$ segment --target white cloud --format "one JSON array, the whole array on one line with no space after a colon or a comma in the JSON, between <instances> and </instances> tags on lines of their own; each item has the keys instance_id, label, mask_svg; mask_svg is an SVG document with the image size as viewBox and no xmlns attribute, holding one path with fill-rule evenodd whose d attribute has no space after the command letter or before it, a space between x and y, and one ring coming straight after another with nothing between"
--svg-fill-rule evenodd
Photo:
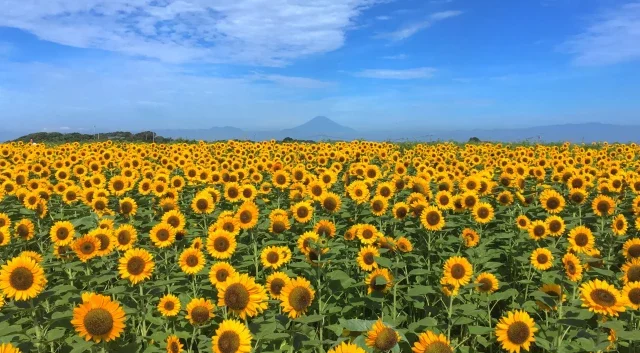
<instances>
[{"instance_id":1,"label":"white cloud","mask_svg":"<svg viewBox=\"0 0 640 353\"><path fill-rule=\"evenodd\" d=\"M339 48L344 44L346 31L353 27L356 19L362 10L384 0L324 0L310 1L288 0L87 0L4 0L0 15L0 26L13 27L28 31L45 40L75 47L104 49L129 55L148 57L176 63L201 61L215 63L239 63L270 66L282 66L299 57L331 51Z\"/></svg>"},{"instance_id":2,"label":"white cloud","mask_svg":"<svg viewBox=\"0 0 640 353\"><path fill-rule=\"evenodd\" d=\"M427 19L423 21L410 24L395 31L391 32L377 34L375 37L377 38L386 39L394 41L398 41L406 39L412 36L421 31L430 27L435 23L443 20L461 15L463 11L444 11L431 14Z\"/></svg>"},{"instance_id":3,"label":"white cloud","mask_svg":"<svg viewBox=\"0 0 640 353\"><path fill-rule=\"evenodd\" d=\"M384 59L391 60L402 60L407 58L409 56L405 54L396 54L398 55L393 55L385 56L381 57Z\"/></svg>"},{"instance_id":4,"label":"white cloud","mask_svg":"<svg viewBox=\"0 0 640 353\"><path fill-rule=\"evenodd\" d=\"M571 38L561 45L560 50L573 54L575 64L587 66L608 65L640 59L640 2L632 2L602 13L584 32Z\"/></svg>"},{"instance_id":5,"label":"white cloud","mask_svg":"<svg viewBox=\"0 0 640 353\"><path fill-rule=\"evenodd\" d=\"M355 73L355 76L361 77L383 79L406 80L416 79L431 78L437 70L435 68L427 67L422 67L420 68L409 69L401 70L379 69L371 69L363 70L359 72Z\"/></svg>"},{"instance_id":6,"label":"white cloud","mask_svg":"<svg viewBox=\"0 0 640 353\"><path fill-rule=\"evenodd\" d=\"M257 81L267 81L286 86L304 88L323 88L328 87L334 85L334 83L310 78L293 76L289 76L274 74L263 74L258 73L248 76L247 78Z\"/></svg>"}]
</instances>

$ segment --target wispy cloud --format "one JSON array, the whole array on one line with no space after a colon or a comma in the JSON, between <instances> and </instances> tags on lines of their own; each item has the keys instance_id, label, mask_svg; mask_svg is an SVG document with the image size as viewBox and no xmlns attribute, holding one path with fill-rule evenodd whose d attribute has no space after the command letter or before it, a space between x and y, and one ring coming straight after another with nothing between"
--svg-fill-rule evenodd
<instances>
[{"instance_id":1,"label":"wispy cloud","mask_svg":"<svg viewBox=\"0 0 640 353\"><path fill-rule=\"evenodd\" d=\"M311 78L294 76L290 76L274 74L264 74L256 73L247 77L250 79L256 81L266 81L282 85L291 87L306 88L326 88L335 84L332 82L324 81Z\"/></svg>"},{"instance_id":2,"label":"wispy cloud","mask_svg":"<svg viewBox=\"0 0 640 353\"><path fill-rule=\"evenodd\" d=\"M391 60L403 60L407 58L408 56L408 55L401 53L401 54L385 56L381 57L384 59Z\"/></svg>"},{"instance_id":3,"label":"wispy cloud","mask_svg":"<svg viewBox=\"0 0 640 353\"><path fill-rule=\"evenodd\" d=\"M437 70L435 68L427 67L421 67L419 68L407 69L401 70L379 69L369 69L363 70L354 74L356 76L361 77L381 79L406 80L417 79L431 78Z\"/></svg>"},{"instance_id":4,"label":"wispy cloud","mask_svg":"<svg viewBox=\"0 0 640 353\"><path fill-rule=\"evenodd\" d=\"M84 48L96 48L136 56L154 58L173 63L196 62L248 64L270 66L282 66L299 57L336 50L344 44L346 32L352 28L361 12L365 9L384 0L322 0L320 4L312 1L278 0L218 0L214 1L184 0L151 1L145 0L60 0L44 2L40 0L4 0L0 15L0 26L14 27L33 33L41 39L65 45Z\"/></svg>"},{"instance_id":5,"label":"wispy cloud","mask_svg":"<svg viewBox=\"0 0 640 353\"><path fill-rule=\"evenodd\" d=\"M574 64L588 66L608 65L640 59L640 2L632 2L604 12L582 33L571 38L561 45L559 49L574 55Z\"/></svg>"},{"instance_id":6,"label":"wispy cloud","mask_svg":"<svg viewBox=\"0 0 640 353\"><path fill-rule=\"evenodd\" d=\"M410 24L392 32L382 33L375 35L376 38L386 39L394 41L398 41L406 39L412 36L421 31L430 27L437 22L450 18L458 16L462 14L462 11L447 11L437 12L430 15L427 19L423 21Z\"/></svg>"},{"instance_id":7,"label":"wispy cloud","mask_svg":"<svg viewBox=\"0 0 640 353\"><path fill-rule=\"evenodd\" d=\"M389 16L383 15L381 16L376 16L375 19L383 21L389 20L393 17Z\"/></svg>"}]
</instances>

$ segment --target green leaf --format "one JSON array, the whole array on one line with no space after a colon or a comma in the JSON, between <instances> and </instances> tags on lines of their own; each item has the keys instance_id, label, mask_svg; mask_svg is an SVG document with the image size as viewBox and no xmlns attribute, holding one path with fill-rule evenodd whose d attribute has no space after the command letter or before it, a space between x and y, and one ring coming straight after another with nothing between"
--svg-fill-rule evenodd
<instances>
[{"instance_id":1,"label":"green leaf","mask_svg":"<svg viewBox=\"0 0 640 353\"><path fill-rule=\"evenodd\" d=\"M420 296L428 294L432 294L436 292L434 290L431 286L417 285L419 286L414 286L410 288L407 292L409 296Z\"/></svg>"},{"instance_id":2,"label":"green leaf","mask_svg":"<svg viewBox=\"0 0 640 353\"><path fill-rule=\"evenodd\" d=\"M488 327L480 326L469 326L468 329L469 333L473 335L483 335L489 333L493 331L492 328Z\"/></svg>"},{"instance_id":3,"label":"green leaf","mask_svg":"<svg viewBox=\"0 0 640 353\"><path fill-rule=\"evenodd\" d=\"M324 315L310 315L306 316L301 316L295 319L294 321L298 322L307 323L311 323L321 321L324 317Z\"/></svg>"},{"instance_id":4,"label":"green leaf","mask_svg":"<svg viewBox=\"0 0 640 353\"><path fill-rule=\"evenodd\" d=\"M375 322L374 320L349 319L351 320L340 319L339 321L343 328L349 331L364 332L370 330Z\"/></svg>"},{"instance_id":5,"label":"green leaf","mask_svg":"<svg viewBox=\"0 0 640 353\"><path fill-rule=\"evenodd\" d=\"M64 336L64 335L66 331L65 329L60 327L55 327L57 328L52 329L47 332L46 337L48 341L54 341Z\"/></svg>"}]
</instances>

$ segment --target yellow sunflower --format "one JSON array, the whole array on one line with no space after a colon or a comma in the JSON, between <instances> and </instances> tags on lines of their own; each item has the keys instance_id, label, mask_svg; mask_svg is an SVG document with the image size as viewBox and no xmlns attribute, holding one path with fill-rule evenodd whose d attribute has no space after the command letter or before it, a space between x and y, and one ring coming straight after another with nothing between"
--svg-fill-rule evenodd
<instances>
[{"instance_id":1,"label":"yellow sunflower","mask_svg":"<svg viewBox=\"0 0 640 353\"><path fill-rule=\"evenodd\" d=\"M61 245L68 245L72 243L74 239L75 233L75 229L72 223L67 221L57 221L51 228L49 233L52 241L56 244Z\"/></svg>"},{"instance_id":2,"label":"yellow sunflower","mask_svg":"<svg viewBox=\"0 0 640 353\"><path fill-rule=\"evenodd\" d=\"M556 303L559 302L564 302L566 299L566 295L564 294L561 286L556 284L544 284L539 290L550 296L554 299ZM543 310L547 311L552 310L556 310L557 306L550 307L550 306L541 301L536 301L536 304Z\"/></svg>"},{"instance_id":3,"label":"yellow sunflower","mask_svg":"<svg viewBox=\"0 0 640 353\"><path fill-rule=\"evenodd\" d=\"M343 341L338 345L329 350L327 353L366 353L366 351L357 345L356 344L348 343Z\"/></svg>"},{"instance_id":4,"label":"yellow sunflower","mask_svg":"<svg viewBox=\"0 0 640 353\"><path fill-rule=\"evenodd\" d=\"M466 248L467 247L473 247L477 246L480 240L480 236L479 235L476 231L469 228L465 228L462 232L461 236L465 243Z\"/></svg>"},{"instance_id":5,"label":"yellow sunflower","mask_svg":"<svg viewBox=\"0 0 640 353\"><path fill-rule=\"evenodd\" d=\"M21 351L19 348L15 347L10 343L1 343L0 346L0 353L21 353Z\"/></svg>"},{"instance_id":6,"label":"yellow sunflower","mask_svg":"<svg viewBox=\"0 0 640 353\"><path fill-rule=\"evenodd\" d=\"M620 312L625 311L625 301L618 290L612 285L603 280L596 279L582 284L580 288L581 294L582 306L587 308L594 313L611 316L618 316Z\"/></svg>"},{"instance_id":7,"label":"yellow sunflower","mask_svg":"<svg viewBox=\"0 0 640 353\"><path fill-rule=\"evenodd\" d=\"M309 231L304 233L298 238L297 243L298 248L303 254L308 255L313 247L317 247L319 242L320 237L315 231Z\"/></svg>"},{"instance_id":8,"label":"yellow sunflower","mask_svg":"<svg viewBox=\"0 0 640 353\"><path fill-rule=\"evenodd\" d=\"M585 226L578 226L570 231L568 239L570 246L570 250L574 251L578 253L586 253L590 251L594 247L595 243L595 239L590 229Z\"/></svg>"},{"instance_id":9,"label":"yellow sunflower","mask_svg":"<svg viewBox=\"0 0 640 353\"><path fill-rule=\"evenodd\" d=\"M275 272L267 277L266 282L266 286L268 291L271 298L275 300L279 300L283 298L281 298L282 288L287 284L290 279L288 275L283 272Z\"/></svg>"},{"instance_id":10,"label":"yellow sunflower","mask_svg":"<svg viewBox=\"0 0 640 353\"><path fill-rule=\"evenodd\" d=\"M23 219L16 223L16 224L14 228L15 230L15 234L20 238L24 240L29 240L33 238L35 234L35 229L34 225L32 221L27 219Z\"/></svg>"},{"instance_id":11,"label":"yellow sunflower","mask_svg":"<svg viewBox=\"0 0 640 353\"><path fill-rule=\"evenodd\" d=\"M623 248L623 252L624 256L630 259L640 258L640 238L631 238L633 239L629 239L624 243Z\"/></svg>"},{"instance_id":12,"label":"yellow sunflower","mask_svg":"<svg viewBox=\"0 0 640 353\"><path fill-rule=\"evenodd\" d=\"M623 265L621 269L623 272L623 277L622 277L624 284L635 282L640 282L640 258L636 258L628 261Z\"/></svg>"},{"instance_id":13,"label":"yellow sunflower","mask_svg":"<svg viewBox=\"0 0 640 353\"><path fill-rule=\"evenodd\" d=\"M252 336L247 326L239 321L231 319L223 321L216 330L212 339L213 353L250 353L252 348L251 344Z\"/></svg>"},{"instance_id":14,"label":"yellow sunflower","mask_svg":"<svg viewBox=\"0 0 640 353\"><path fill-rule=\"evenodd\" d=\"M103 216L103 215L111 213L111 211L108 206L108 200L106 197L102 196L94 196L91 202L91 206L94 212L99 216Z\"/></svg>"},{"instance_id":15,"label":"yellow sunflower","mask_svg":"<svg viewBox=\"0 0 640 353\"><path fill-rule=\"evenodd\" d=\"M413 250L413 246L410 240L405 237L401 237L396 240L396 248L400 251L404 253L410 252Z\"/></svg>"},{"instance_id":16,"label":"yellow sunflower","mask_svg":"<svg viewBox=\"0 0 640 353\"><path fill-rule=\"evenodd\" d=\"M72 247L74 251L82 262L86 262L94 257L98 256L98 252L100 247L100 240L91 234L87 234L82 237L77 239L72 243Z\"/></svg>"},{"instance_id":17,"label":"yellow sunflower","mask_svg":"<svg viewBox=\"0 0 640 353\"><path fill-rule=\"evenodd\" d=\"M226 306L230 312L235 314L244 319L247 317L253 317L267 309L267 295L264 287L256 283L254 278L246 274L237 274L229 278L223 283L218 285L218 306Z\"/></svg>"},{"instance_id":18,"label":"yellow sunflower","mask_svg":"<svg viewBox=\"0 0 640 353\"><path fill-rule=\"evenodd\" d=\"M464 257L455 256L448 258L443 267L443 277L447 282L456 286L461 286L465 285L469 283L473 272L473 268L470 262Z\"/></svg>"},{"instance_id":19,"label":"yellow sunflower","mask_svg":"<svg viewBox=\"0 0 640 353\"><path fill-rule=\"evenodd\" d=\"M366 278L365 283L367 286L368 295L374 292L378 292L382 293L386 292L393 287L393 276L388 269L383 268L381 269L376 269L369 273Z\"/></svg>"},{"instance_id":20,"label":"yellow sunflower","mask_svg":"<svg viewBox=\"0 0 640 353\"><path fill-rule=\"evenodd\" d=\"M565 208L566 202L563 196L556 191L552 189L546 189L541 193L540 198L540 204L548 213L552 214L556 214L560 212Z\"/></svg>"},{"instance_id":21,"label":"yellow sunflower","mask_svg":"<svg viewBox=\"0 0 640 353\"><path fill-rule=\"evenodd\" d=\"M239 234L241 230L240 224L238 219L233 214L229 212L228 214L223 212L218 217L218 219L214 225L223 230L235 236Z\"/></svg>"},{"instance_id":22,"label":"yellow sunflower","mask_svg":"<svg viewBox=\"0 0 640 353\"><path fill-rule=\"evenodd\" d=\"M262 250L260 257L262 263L264 267L269 268L276 270L284 264L282 256L281 257L282 252L280 247L270 246Z\"/></svg>"},{"instance_id":23,"label":"yellow sunflower","mask_svg":"<svg viewBox=\"0 0 640 353\"><path fill-rule=\"evenodd\" d=\"M186 319L194 326L206 324L210 320L214 317L213 311L214 305L210 300L202 298L193 298L188 304L186 308L187 312Z\"/></svg>"},{"instance_id":24,"label":"yellow sunflower","mask_svg":"<svg viewBox=\"0 0 640 353\"><path fill-rule=\"evenodd\" d=\"M216 287L226 282L228 278L232 277L236 274L236 270L229 263L225 262L217 262L212 265L209 274L209 279L212 285Z\"/></svg>"},{"instance_id":25,"label":"yellow sunflower","mask_svg":"<svg viewBox=\"0 0 640 353\"><path fill-rule=\"evenodd\" d=\"M185 229L185 216L178 210L171 210L165 213L164 213L162 217L161 222L171 225L177 231Z\"/></svg>"},{"instance_id":26,"label":"yellow sunflower","mask_svg":"<svg viewBox=\"0 0 640 353\"><path fill-rule=\"evenodd\" d=\"M97 256L103 256L107 255L111 253L115 247L116 241L111 230L107 229L97 228L87 233L90 235L98 239L100 244L97 251Z\"/></svg>"},{"instance_id":27,"label":"yellow sunflower","mask_svg":"<svg viewBox=\"0 0 640 353\"><path fill-rule=\"evenodd\" d=\"M114 236L116 241L115 244L116 248L121 251L126 251L132 248L135 243L136 243L137 239L137 231L132 225L128 224L123 224L114 230Z\"/></svg>"},{"instance_id":28,"label":"yellow sunflower","mask_svg":"<svg viewBox=\"0 0 640 353\"><path fill-rule=\"evenodd\" d=\"M23 251L17 256L22 257L27 257L32 259L38 264L40 264L43 260L42 255L34 251Z\"/></svg>"},{"instance_id":29,"label":"yellow sunflower","mask_svg":"<svg viewBox=\"0 0 640 353\"><path fill-rule=\"evenodd\" d=\"M331 192L325 192L322 197L320 201L320 203L324 209L330 213L334 213L338 212L341 208L342 202L341 198L336 194Z\"/></svg>"},{"instance_id":30,"label":"yellow sunflower","mask_svg":"<svg viewBox=\"0 0 640 353\"><path fill-rule=\"evenodd\" d=\"M334 223L328 220L319 220L315 225L313 230L321 236L329 237L332 238L335 236L336 232L336 227Z\"/></svg>"},{"instance_id":31,"label":"yellow sunflower","mask_svg":"<svg viewBox=\"0 0 640 353\"><path fill-rule=\"evenodd\" d=\"M298 276L296 279L292 279L281 289L281 304L283 312L287 313L290 318L294 319L305 313L311 305L315 296L315 292L312 287L310 282L306 279Z\"/></svg>"},{"instance_id":32,"label":"yellow sunflower","mask_svg":"<svg viewBox=\"0 0 640 353\"><path fill-rule=\"evenodd\" d=\"M292 206L291 209L293 216L297 222L306 223L310 221L313 215L313 208L309 202L305 201L301 201Z\"/></svg>"},{"instance_id":33,"label":"yellow sunflower","mask_svg":"<svg viewBox=\"0 0 640 353\"><path fill-rule=\"evenodd\" d=\"M183 272L189 275L194 275L201 271L204 267L206 262L204 255L201 250L190 247L184 250L181 254L179 258L179 266Z\"/></svg>"},{"instance_id":34,"label":"yellow sunflower","mask_svg":"<svg viewBox=\"0 0 640 353\"><path fill-rule=\"evenodd\" d=\"M490 203L483 202L479 202L472 208L472 213L475 221L481 224L485 224L491 221L494 217L494 210Z\"/></svg>"},{"instance_id":35,"label":"yellow sunflower","mask_svg":"<svg viewBox=\"0 0 640 353\"><path fill-rule=\"evenodd\" d=\"M119 303L106 296L93 294L83 295L83 303L74 308L71 323L80 337L97 342L114 340L120 336L124 330L125 326L125 313Z\"/></svg>"},{"instance_id":36,"label":"yellow sunflower","mask_svg":"<svg viewBox=\"0 0 640 353\"><path fill-rule=\"evenodd\" d=\"M126 251L119 261L119 271L121 278L129 280L132 284L136 284L150 278L153 272L155 265L153 261L153 255L143 249L134 249L136 248Z\"/></svg>"},{"instance_id":37,"label":"yellow sunflower","mask_svg":"<svg viewBox=\"0 0 640 353\"><path fill-rule=\"evenodd\" d=\"M613 233L614 234L618 236L621 236L626 234L628 229L628 224L626 219L623 214L619 214L612 220L612 224L611 225Z\"/></svg>"},{"instance_id":38,"label":"yellow sunflower","mask_svg":"<svg viewBox=\"0 0 640 353\"><path fill-rule=\"evenodd\" d=\"M209 214L213 212L215 208L215 204L211 196L208 192L201 192L196 194L192 201L191 205L191 209L192 209L194 213L201 214Z\"/></svg>"},{"instance_id":39,"label":"yellow sunflower","mask_svg":"<svg viewBox=\"0 0 640 353\"><path fill-rule=\"evenodd\" d=\"M615 201L611 197L604 195L599 195L592 201L592 208L594 213L598 216L612 215L614 213L616 205Z\"/></svg>"},{"instance_id":40,"label":"yellow sunflower","mask_svg":"<svg viewBox=\"0 0 640 353\"><path fill-rule=\"evenodd\" d=\"M207 239L206 248L210 255L217 259L227 259L231 257L235 251L237 246L236 238L231 234L223 230L219 229L209 233Z\"/></svg>"},{"instance_id":41,"label":"yellow sunflower","mask_svg":"<svg viewBox=\"0 0 640 353\"><path fill-rule=\"evenodd\" d=\"M286 215L279 214L281 215L276 215L272 217L270 217L270 221L269 232L276 234L280 234L289 229L290 229L290 224L288 216L285 214Z\"/></svg>"},{"instance_id":42,"label":"yellow sunflower","mask_svg":"<svg viewBox=\"0 0 640 353\"><path fill-rule=\"evenodd\" d=\"M164 223L158 223L151 229L149 235L151 240L157 248L165 248L171 246L175 241L176 235L176 231L171 225Z\"/></svg>"},{"instance_id":43,"label":"yellow sunflower","mask_svg":"<svg viewBox=\"0 0 640 353\"><path fill-rule=\"evenodd\" d=\"M37 297L43 291L47 281L43 269L36 261L29 257L25 256L19 256L9 260L0 270L0 288L6 298L13 298L18 301L28 300Z\"/></svg>"},{"instance_id":44,"label":"yellow sunflower","mask_svg":"<svg viewBox=\"0 0 640 353\"><path fill-rule=\"evenodd\" d=\"M399 220L404 219L409 213L409 205L403 202L399 202L394 205L392 212L394 219Z\"/></svg>"},{"instance_id":45,"label":"yellow sunflower","mask_svg":"<svg viewBox=\"0 0 640 353\"><path fill-rule=\"evenodd\" d=\"M167 294L160 298L157 308L161 315L165 317L172 317L176 316L180 312L181 306L181 302L177 296L171 294Z\"/></svg>"},{"instance_id":46,"label":"yellow sunflower","mask_svg":"<svg viewBox=\"0 0 640 353\"><path fill-rule=\"evenodd\" d=\"M565 230L566 229L564 220L561 217L553 215L553 216L548 217L545 221L549 235L556 237L558 237L564 234Z\"/></svg>"},{"instance_id":47,"label":"yellow sunflower","mask_svg":"<svg viewBox=\"0 0 640 353\"><path fill-rule=\"evenodd\" d=\"M420 219L422 226L428 230L434 231L438 231L442 229L445 225L445 221L440 210L434 206L426 206L420 214Z\"/></svg>"},{"instance_id":48,"label":"yellow sunflower","mask_svg":"<svg viewBox=\"0 0 640 353\"><path fill-rule=\"evenodd\" d=\"M237 211L235 216L238 221L240 228L245 229L250 229L256 226L258 221L259 212L258 208L254 202L250 201L245 201Z\"/></svg>"},{"instance_id":49,"label":"yellow sunflower","mask_svg":"<svg viewBox=\"0 0 640 353\"><path fill-rule=\"evenodd\" d=\"M372 214L376 216L381 216L385 214L388 208L388 201L385 197L378 195L373 197L370 201L370 206Z\"/></svg>"},{"instance_id":50,"label":"yellow sunflower","mask_svg":"<svg viewBox=\"0 0 640 353\"><path fill-rule=\"evenodd\" d=\"M530 219L525 215L521 215L516 218L516 224L519 229L524 230L528 230L531 223Z\"/></svg>"},{"instance_id":51,"label":"yellow sunflower","mask_svg":"<svg viewBox=\"0 0 640 353\"><path fill-rule=\"evenodd\" d=\"M11 225L11 221L8 215L5 213L0 212L0 228L6 227L10 227Z\"/></svg>"},{"instance_id":52,"label":"yellow sunflower","mask_svg":"<svg viewBox=\"0 0 640 353\"><path fill-rule=\"evenodd\" d=\"M537 221L532 221L528 229L529 237L534 240L538 241L546 237L548 232L547 225L546 223L540 220L535 220Z\"/></svg>"},{"instance_id":53,"label":"yellow sunflower","mask_svg":"<svg viewBox=\"0 0 640 353\"><path fill-rule=\"evenodd\" d=\"M626 301L628 307L634 310L640 310L640 282L630 282L625 285L621 294L622 298Z\"/></svg>"},{"instance_id":54,"label":"yellow sunflower","mask_svg":"<svg viewBox=\"0 0 640 353\"><path fill-rule=\"evenodd\" d=\"M184 347L180 341L180 339L175 335L171 335L167 337L166 343L166 347L167 353L180 353L182 352Z\"/></svg>"},{"instance_id":55,"label":"yellow sunflower","mask_svg":"<svg viewBox=\"0 0 640 353\"><path fill-rule=\"evenodd\" d=\"M379 267L374 258L380 256L378 249L372 246L365 246L360 249L357 259L358 264L363 271L369 272Z\"/></svg>"},{"instance_id":56,"label":"yellow sunflower","mask_svg":"<svg viewBox=\"0 0 640 353\"><path fill-rule=\"evenodd\" d=\"M579 259L575 255L571 253L566 253L563 258L562 261L564 265L566 274L569 279L574 282L578 282L582 277L583 267Z\"/></svg>"},{"instance_id":57,"label":"yellow sunflower","mask_svg":"<svg viewBox=\"0 0 640 353\"><path fill-rule=\"evenodd\" d=\"M0 227L0 246L4 246L8 245L11 239L11 235L10 232L9 227L5 226L6 227Z\"/></svg>"},{"instance_id":58,"label":"yellow sunflower","mask_svg":"<svg viewBox=\"0 0 640 353\"><path fill-rule=\"evenodd\" d=\"M361 243L368 245L374 244L379 236L380 235L378 231L374 225L366 224L361 224L357 229L356 236L360 239Z\"/></svg>"},{"instance_id":59,"label":"yellow sunflower","mask_svg":"<svg viewBox=\"0 0 640 353\"><path fill-rule=\"evenodd\" d=\"M369 347L377 351L385 352L391 350L397 345L400 340L400 335L393 328L389 326L384 324L380 318L374 323L369 331L365 333L365 344Z\"/></svg>"},{"instance_id":60,"label":"yellow sunflower","mask_svg":"<svg viewBox=\"0 0 640 353\"><path fill-rule=\"evenodd\" d=\"M492 293L499 289L499 282L495 275L487 272L482 272L484 273L479 274L475 280L475 284L477 284L476 290L481 293Z\"/></svg>"},{"instance_id":61,"label":"yellow sunflower","mask_svg":"<svg viewBox=\"0 0 640 353\"><path fill-rule=\"evenodd\" d=\"M422 333L418 337L418 341L415 342L412 348L412 353L429 353L433 352L442 353L453 353L453 348L447 338L444 334L437 334L431 331L427 331Z\"/></svg>"},{"instance_id":62,"label":"yellow sunflower","mask_svg":"<svg viewBox=\"0 0 640 353\"><path fill-rule=\"evenodd\" d=\"M496 338L503 348L511 353L518 352L522 349L529 351L531 345L535 340L535 334L538 330L535 326L534 320L524 311L515 310L507 313L507 315L502 317L497 325L495 330Z\"/></svg>"},{"instance_id":63,"label":"yellow sunflower","mask_svg":"<svg viewBox=\"0 0 640 353\"><path fill-rule=\"evenodd\" d=\"M138 208L138 206L135 200L129 197L125 197L119 201L119 213L126 217L131 217L136 215Z\"/></svg>"},{"instance_id":64,"label":"yellow sunflower","mask_svg":"<svg viewBox=\"0 0 640 353\"><path fill-rule=\"evenodd\" d=\"M532 266L536 269L542 271L548 270L553 266L553 262L554 258L550 250L543 248L536 248L532 253L530 257L530 261Z\"/></svg>"}]
</instances>

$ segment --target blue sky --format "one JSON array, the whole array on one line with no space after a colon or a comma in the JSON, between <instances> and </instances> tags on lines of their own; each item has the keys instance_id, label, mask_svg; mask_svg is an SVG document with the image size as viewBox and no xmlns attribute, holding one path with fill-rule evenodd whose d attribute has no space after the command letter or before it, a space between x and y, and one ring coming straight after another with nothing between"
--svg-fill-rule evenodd
<instances>
[{"instance_id":1,"label":"blue sky","mask_svg":"<svg viewBox=\"0 0 640 353\"><path fill-rule=\"evenodd\" d=\"M393 128L432 128L441 130L484 127L521 127L560 123L603 122L640 125L640 1L604 0L216 0L4 0L0 20L0 130L68 131L73 130L130 130L173 128L201 128L229 125L250 129L287 128L323 114L342 124L363 130L381 130Z\"/></svg>"}]
</instances>

